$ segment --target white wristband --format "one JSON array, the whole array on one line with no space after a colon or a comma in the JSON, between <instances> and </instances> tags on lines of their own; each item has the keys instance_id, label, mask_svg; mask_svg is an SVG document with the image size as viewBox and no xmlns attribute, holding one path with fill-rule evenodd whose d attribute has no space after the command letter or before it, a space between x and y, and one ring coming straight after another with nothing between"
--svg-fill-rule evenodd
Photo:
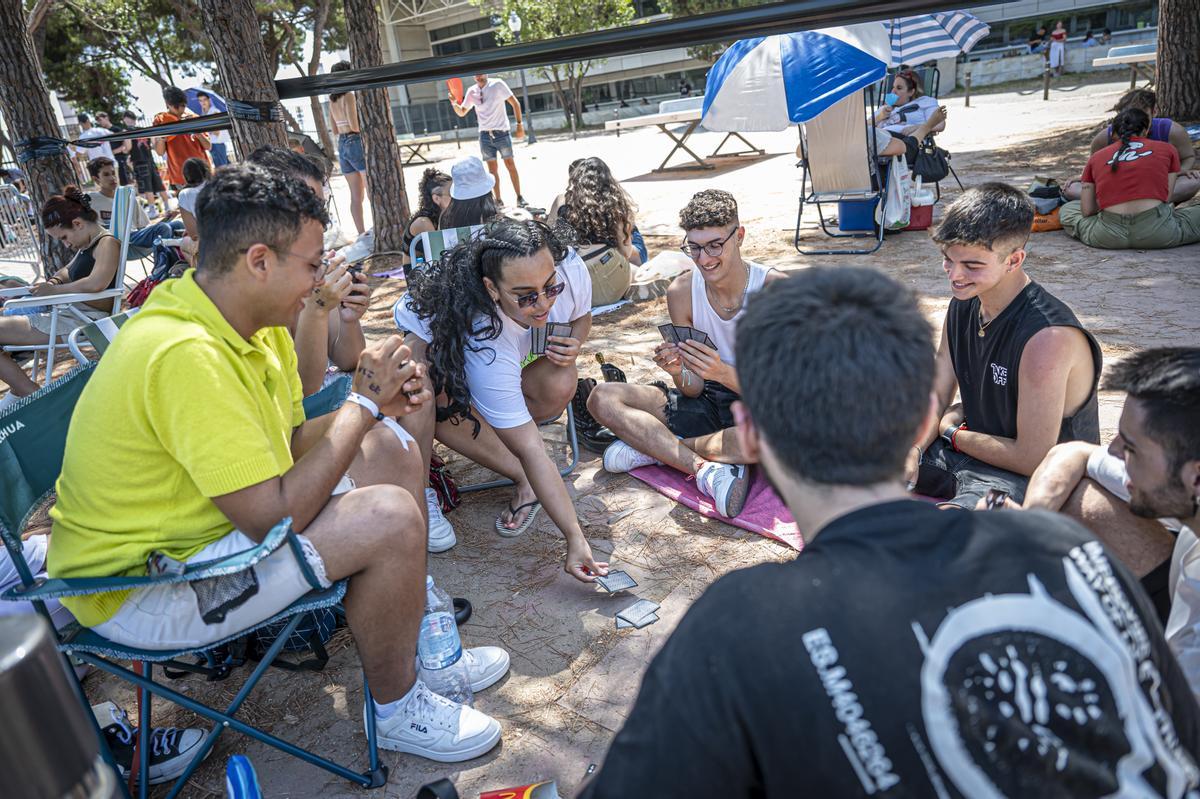
<instances>
[{"instance_id":1,"label":"white wristband","mask_svg":"<svg viewBox=\"0 0 1200 799\"><path fill-rule=\"evenodd\" d=\"M378 406L374 401L356 392L350 392L346 398L346 402L351 402L357 404L366 409L374 416L376 420L382 420L385 418Z\"/></svg>"}]
</instances>

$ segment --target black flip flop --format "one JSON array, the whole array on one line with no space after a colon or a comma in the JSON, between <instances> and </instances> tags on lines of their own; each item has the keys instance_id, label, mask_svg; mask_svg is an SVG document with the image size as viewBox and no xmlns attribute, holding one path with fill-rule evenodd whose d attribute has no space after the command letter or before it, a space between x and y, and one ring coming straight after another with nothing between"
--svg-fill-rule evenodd
<instances>
[{"instance_id":1,"label":"black flip flop","mask_svg":"<svg viewBox=\"0 0 1200 799\"><path fill-rule=\"evenodd\" d=\"M503 537L518 537L528 530L534 523L542 508L540 501L535 500L515 508L510 504L507 508L513 519L524 510L530 508L529 512L519 527L512 529L505 527L498 516L495 522L495 530Z\"/></svg>"},{"instance_id":2,"label":"black flip flop","mask_svg":"<svg viewBox=\"0 0 1200 799\"><path fill-rule=\"evenodd\" d=\"M471 617L473 612L471 603L466 598L455 597L452 601L454 609L456 625L460 627L466 623Z\"/></svg>"}]
</instances>

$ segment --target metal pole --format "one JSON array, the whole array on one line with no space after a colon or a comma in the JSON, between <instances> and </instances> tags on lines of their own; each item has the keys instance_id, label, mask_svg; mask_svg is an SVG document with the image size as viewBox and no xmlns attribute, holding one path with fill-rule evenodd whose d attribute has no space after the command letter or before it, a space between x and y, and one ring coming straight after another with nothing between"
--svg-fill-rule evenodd
<instances>
[{"instance_id":1,"label":"metal pole","mask_svg":"<svg viewBox=\"0 0 1200 799\"><path fill-rule=\"evenodd\" d=\"M1045 69L1043 77L1043 101L1047 101L1049 99L1049 95L1051 79L1051 70L1048 65Z\"/></svg>"},{"instance_id":2,"label":"metal pole","mask_svg":"<svg viewBox=\"0 0 1200 799\"><path fill-rule=\"evenodd\" d=\"M524 68L520 68L519 72L521 83L523 107L525 118L525 123L527 138L527 145L535 144L537 141L532 121L532 113L527 90L526 77ZM514 30L515 44L520 44L520 30Z\"/></svg>"},{"instance_id":3,"label":"metal pole","mask_svg":"<svg viewBox=\"0 0 1200 799\"><path fill-rule=\"evenodd\" d=\"M968 69L965 76L965 107L970 107L971 82L971 71Z\"/></svg>"}]
</instances>

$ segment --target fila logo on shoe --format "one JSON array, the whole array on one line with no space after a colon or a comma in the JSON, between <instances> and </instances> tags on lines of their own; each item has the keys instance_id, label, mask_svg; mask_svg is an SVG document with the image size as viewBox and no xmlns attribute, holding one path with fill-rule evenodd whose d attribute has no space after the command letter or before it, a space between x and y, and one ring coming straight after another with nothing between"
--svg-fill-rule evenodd
<instances>
[{"instance_id":1,"label":"fila logo on shoe","mask_svg":"<svg viewBox=\"0 0 1200 799\"><path fill-rule=\"evenodd\" d=\"M19 420L12 423L0 427L0 445L11 435L25 428L25 424Z\"/></svg>"},{"instance_id":2,"label":"fila logo on shoe","mask_svg":"<svg viewBox=\"0 0 1200 799\"><path fill-rule=\"evenodd\" d=\"M428 730L426 726L418 724L415 721L410 724L410 729L415 730L423 734L428 734Z\"/></svg>"}]
</instances>

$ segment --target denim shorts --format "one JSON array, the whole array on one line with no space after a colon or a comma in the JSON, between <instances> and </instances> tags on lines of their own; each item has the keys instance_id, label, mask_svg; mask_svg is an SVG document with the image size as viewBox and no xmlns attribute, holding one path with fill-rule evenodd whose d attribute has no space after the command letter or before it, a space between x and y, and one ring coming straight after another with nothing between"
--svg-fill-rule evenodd
<instances>
[{"instance_id":1,"label":"denim shorts","mask_svg":"<svg viewBox=\"0 0 1200 799\"><path fill-rule=\"evenodd\" d=\"M341 171L344 175L357 172L365 172L366 164L361 135L357 133L344 133L339 135L338 144L338 158Z\"/></svg>"},{"instance_id":2,"label":"denim shorts","mask_svg":"<svg viewBox=\"0 0 1200 799\"><path fill-rule=\"evenodd\" d=\"M513 156L512 140L508 131L485 131L481 130L479 136L480 147L483 161L493 160L498 156L510 160Z\"/></svg>"}]
</instances>

